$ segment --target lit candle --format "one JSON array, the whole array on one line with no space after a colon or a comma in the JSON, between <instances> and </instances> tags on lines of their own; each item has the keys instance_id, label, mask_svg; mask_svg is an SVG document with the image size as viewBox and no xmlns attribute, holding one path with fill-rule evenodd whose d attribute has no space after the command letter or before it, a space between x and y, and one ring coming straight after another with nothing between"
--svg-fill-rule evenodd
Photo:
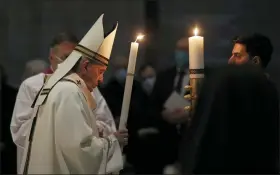
<instances>
[{"instance_id":1,"label":"lit candle","mask_svg":"<svg viewBox=\"0 0 280 175\"><path fill-rule=\"evenodd\" d=\"M203 69L204 71L204 39L202 36L198 36L198 30L196 27L194 30L194 36L190 37L189 40L189 62L190 78L203 78L204 76Z\"/></svg>"},{"instance_id":2,"label":"lit candle","mask_svg":"<svg viewBox=\"0 0 280 175\"><path fill-rule=\"evenodd\" d=\"M125 129L126 127L126 126L128 115L130 105L131 95L134 77L136 61L138 51L139 43L137 43L137 41L143 39L144 35L140 35L136 38L135 42L132 42L131 45L128 64L126 80L124 93L122 107L120 120L119 129Z\"/></svg>"}]
</instances>

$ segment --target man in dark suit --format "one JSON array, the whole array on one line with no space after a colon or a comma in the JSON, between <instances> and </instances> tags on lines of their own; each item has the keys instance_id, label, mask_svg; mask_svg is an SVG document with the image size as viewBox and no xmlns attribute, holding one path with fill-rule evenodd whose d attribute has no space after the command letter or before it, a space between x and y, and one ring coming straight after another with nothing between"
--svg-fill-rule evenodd
<instances>
[{"instance_id":1,"label":"man in dark suit","mask_svg":"<svg viewBox=\"0 0 280 175\"><path fill-rule=\"evenodd\" d=\"M232 56L230 58L228 62L230 64L254 64L261 67L264 71L267 76L267 77L275 88L279 89L271 79L269 74L265 70L270 62L272 57L273 50L273 46L269 38L261 34L256 33L251 35L245 36L241 36L235 37L233 41L234 45L232 52ZM279 97L279 95L280 95L277 91L278 94L274 95Z\"/></svg>"},{"instance_id":2,"label":"man in dark suit","mask_svg":"<svg viewBox=\"0 0 280 175\"><path fill-rule=\"evenodd\" d=\"M174 54L175 63L177 63L173 67L162 72L158 73L157 77L151 97L152 99L150 110L150 124L157 128L159 130L159 134L157 138L157 143L154 143L153 147L154 151L153 157L154 161L154 168L153 173L163 173L163 169L168 165L174 164L177 160L178 148L180 137L180 123L179 121L183 122L186 118L186 112L182 109L178 109L173 111L164 108L164 104L171 94L175 91L182 97L189 92L184 89L184 85L185 86L189 84L188 66L188 38L183 38L178 41L176 46L176 50Z\"/></svg>"},{"instance_id":3,"label":"man in dark suit","mask_svg":"<svg viewBox=\"0 0 280 175\"><path fill-rule=\"evenodd\" d=\"M235 37L233 41L234 45L232 52L232 56L230 58L228 62L230 64L239 64L252 63L258 65L263 68L265 69L271 60L271 56L273 52L273 47L271 43L270 39L263 35L259 34L252 34L254 35L245 36L241 36Z\"/></svg>"}]
</instances>

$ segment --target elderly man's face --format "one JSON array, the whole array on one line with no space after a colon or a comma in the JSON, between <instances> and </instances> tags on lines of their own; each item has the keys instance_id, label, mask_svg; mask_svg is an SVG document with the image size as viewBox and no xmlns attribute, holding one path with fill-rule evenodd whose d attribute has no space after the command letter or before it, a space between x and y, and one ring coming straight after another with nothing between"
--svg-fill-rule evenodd
<instances>
[{"instance_id":1,"label":"elderly man's face","mask_svg":"<svg viewBox=\"0 0 280 175\"><path fill-rule=\"evenodd\" d=\"M87 86L90 91L93 91L94 88L98 86L98 84L103 82L103 76L106 70L107 70L107 66L99 64L93 64L88 61L90 60L84 59L81 64L80 71L79 73L81 77L85 82Z\"/></svg>"},{"instance_id":2,"label":"elderly man's face","mask_svg":"<svg viewBox=\"0 0 280 175\"><path fill-rule=\"evenodd\" d=\"M50 57L50 61L53 69L55 70L56 69L58 64L62 63L71 53L75 47L76 45L75 43L67 42L62 42L62 43L58 45L53 48L52 48Z\"/></svg>"},{"instance_id":3,"label":"elderly man's face","mask_svg":"<svg viewBox=\"0 0 280 175\"><path fill-rule=\"evenodd\" d=\"M244 64L249 62L249 55L246 50L246 46L242 44L236 43L234 46L234 47L232 51L232 55L229 60L228 63L231 64Z\"/></svg>"},{"instance_id":4,"label":"elderly man's face","mask_svg":"<svg viewBox=\"0 0 280 175\"><path fill-rule=\"evenodd\" d=\"M88 67L88 71L92 86L91 87L92 89L98 86L100 84L98 83L103 83L103 81L104 77L103 77L105 72L107 68L107 66L101 65L89 65Z\"/></svg>"}]
</instances>

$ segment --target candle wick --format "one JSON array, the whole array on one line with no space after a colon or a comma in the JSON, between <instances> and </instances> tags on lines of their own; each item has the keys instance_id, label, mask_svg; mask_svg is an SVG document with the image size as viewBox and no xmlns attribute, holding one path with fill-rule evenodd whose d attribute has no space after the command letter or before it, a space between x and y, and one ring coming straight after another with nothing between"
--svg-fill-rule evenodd
<instances>
[{"instance_id":1,"label":"candle wick","mask_svg":"<svg viewBox=\"0 0 280 175\"><path fill-rule=\"evenodd\" d=\"M137 42L138 38L135 40L135 44Z\"/></svg>"}]
</instances>

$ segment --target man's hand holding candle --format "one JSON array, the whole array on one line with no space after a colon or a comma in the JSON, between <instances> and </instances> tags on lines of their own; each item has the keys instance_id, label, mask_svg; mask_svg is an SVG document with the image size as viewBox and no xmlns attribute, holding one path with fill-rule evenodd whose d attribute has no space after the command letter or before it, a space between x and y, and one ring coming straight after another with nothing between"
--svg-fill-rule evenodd
<instances>
[{"instance_id":1,"label":"man's hand holding candle","mask_svg":"<svg viewBox=\"0 0 280 175\"><path fill-rule=\"evenodd\" d=\"M127 145L128 143L128 130L126 129L122 129L118 131L114 133L114 134L118 140L120 144L122 147Z\"/></svg>"}]
</instances>

